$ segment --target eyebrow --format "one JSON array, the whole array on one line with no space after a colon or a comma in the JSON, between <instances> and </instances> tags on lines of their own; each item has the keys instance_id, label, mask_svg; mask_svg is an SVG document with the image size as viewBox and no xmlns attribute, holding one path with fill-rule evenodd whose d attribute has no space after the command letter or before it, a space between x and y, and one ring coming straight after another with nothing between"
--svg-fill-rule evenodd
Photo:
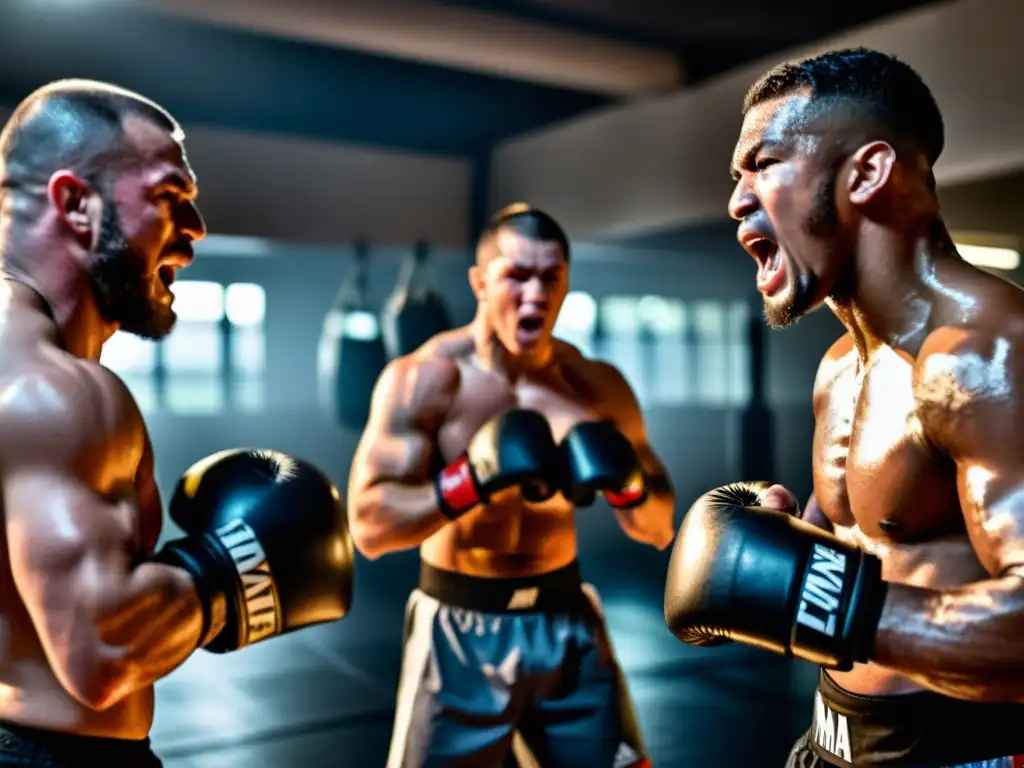
<instances>
[{"instance_id":1,"label":"eyebrow","mask_svg":"<svg viewBox=\"0 0 1024 768\"><path fill-rule=\"evenodd\" d=\"M186 175L186 173L179 169L175 169L168 172L161 177L155 186L165 186L169 185L178 187L183 191L190 195L195 195L197 184L195 178L190 174Z\"/></svg>"},{"instance_id":2,"label":"eyebrow","mask_svg":"<svg viewBox=\"0 0 1024 768\"><path fill-rule=\"evenodd\" d=\"M542 273L546 273L560 271L566 268L566 264L564 260L556 264L541 266L524 262L520 262L510 259L507 261L507 269L511 271L528 271Z\"/></svg>"}]
</instances>

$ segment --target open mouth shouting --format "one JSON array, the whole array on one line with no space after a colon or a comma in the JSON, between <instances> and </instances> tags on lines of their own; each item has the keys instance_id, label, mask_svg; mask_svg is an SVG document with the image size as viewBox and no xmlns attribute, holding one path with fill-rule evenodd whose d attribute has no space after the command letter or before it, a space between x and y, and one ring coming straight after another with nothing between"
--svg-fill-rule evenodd
<instances>
[{"instance_id":1,"label":"open mouth shouting","mask_svg":"<svg viewBox=\"0 0 1024 768\"><path fill-rule=\"evenodd\" d=\"M543 314L539 313L521 313L518 318L517 331L517 336L520 343L528 344L536 341L540 338L544 331L545 325L545 318Z\"/></svg>"},{"instance_id":2,"label":"open mouth shouting","mask_svg":"<svg viewBox=\"0 0 1024 768\"><path fill-rule=\"evenodd\" d=\"M778 292L787 283L786 262L782 257L781 250L777 243L762 233L749 231L741 234L739 239L742 246L754 258L758 265L757 280L757 289L762 295L771 296Z\"/></svg>"}]
</instances>

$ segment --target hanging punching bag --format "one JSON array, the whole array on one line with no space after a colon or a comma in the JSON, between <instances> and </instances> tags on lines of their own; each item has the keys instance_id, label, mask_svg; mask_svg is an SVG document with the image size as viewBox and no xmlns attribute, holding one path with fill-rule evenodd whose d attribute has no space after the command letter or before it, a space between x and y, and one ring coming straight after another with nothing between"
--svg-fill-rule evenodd
<instances>
[{"instance_id":1,"label":"hanging punching bag","mask_svg":"<svg viewBox=\"0 0 1024 768\"><path fill-rule=\"evenodd\" d=\"M318 381L321 406L343 429L362 430L368 418L373 388L387 361L385 349L376 313L370 302L368 294L368 247L361 242L355 245L355 266L342 285L325 319L319 347L318 362Z\"/></svg>"},{"instance_id":2,"label":"hanging punching bag","mask_svg":"<svg viewBox=\"0 0 1024 768\"><path fill-rule=\"evenodd\" d=\"M382 327L386 350L390 358L408 354L437 334L450 329L451 321L447 304L440 292L434 271L429 258L429 246L421 241L416 244L413 252L403 262L398 281L382 312Z\"/></svg>"},{"instance_id":3,"label":"hanging punching bag","mask_svg":"<svg viewBox=\"0 0 1024 768\"><path fill-rule=\"evenodd\" d=\"M767 400L765 364L767 333L759 317L755 315L747 320L751 397L740 417L739 477L770 480L776 477L775 434L774 412Z\"/></svg>"}]
</instances>

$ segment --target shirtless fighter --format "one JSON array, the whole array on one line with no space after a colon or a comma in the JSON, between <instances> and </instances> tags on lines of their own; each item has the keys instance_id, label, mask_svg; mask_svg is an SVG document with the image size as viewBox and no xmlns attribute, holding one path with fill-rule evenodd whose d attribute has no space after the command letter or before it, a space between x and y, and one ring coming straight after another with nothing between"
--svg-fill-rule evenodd
<instances>
[{"instance_id":1,"label":"shirtless fighter","mask_svg":"<svg viewBox=\"0 0 1024 768\"><path fill-rule=\"evenodd\" d=\"M163 521L150 444L138 407L121 381L97 362L104 343L117 329L151 339L164 338L176 322L170 285L177 270L192 261L192 244L206 233L196 205L197 184L186 161L180 128L165 111L138 95L93 81L60 81L34 92L18 107L0 134L0 475L3 545L0 549L0 765L98 768L159 766L147 743L154 707L153 683L176 668L198 647L221 653L345 614L350 596L352 547L338 490L310 464L270 451L224 451L197 463L182 476L170 504L170 515L187 534L154 552Z\"/></svg>"},{"instance_id":2,"label":"shirtless fighter","mask_svg":"<svg viewBox=\"0 0 1024 768\"><path fill-rule=\"evenodd\" d=\"M940 216L932 168L944 145L943 121L931 93L915 71L889 56L866 50L842 50L771 70L750 90L732 168L737 185L729 205L742 244L756 260L767 322L780 329L825 303L848 331L825 354L814 385L813 497L799 521L793 497L783 487L744 483L712 491L695 504L681 528L671 560L665 600L666 620L676 636L695 645L730 638L822 665L811 727L792 749L789 766L1008 766L1024 746L1024 547L1024 291L961 260Z\"/></svg>"},{"instance_id":3,"label":"shirtless fighter","mask_svg":"<svg viewBox=\"0 0 1024 768\"><path fill-rule=\"evenodd\" d=\"M422 563L420 583L408 602L404 659L389 766L504 767L516 732L521 762L562 768L648 765L593 588L581 583L573 512L603 493L628 537L663 550L672 540L674 497L666 472L652 451L635 395L619 371L551 337L569 281L569 243L559 224L539 210L515 204L496 215L480 239L469 277L479 308L471 325L435 337L414 353L391 362L376 385L370 421L352 464L348 501L355 545L370 558L419 546Z\"/></svg>"}]
</instances>

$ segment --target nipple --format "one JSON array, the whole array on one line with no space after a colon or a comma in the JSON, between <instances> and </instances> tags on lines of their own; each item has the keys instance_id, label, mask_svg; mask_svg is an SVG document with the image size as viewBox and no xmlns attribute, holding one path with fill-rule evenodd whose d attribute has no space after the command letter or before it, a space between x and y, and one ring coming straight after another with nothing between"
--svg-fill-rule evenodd
<instances>
[{"instance_id":1,"label":"nipple","mask_svg":"<svg viewBox=\"0 0 1024 768\"><path fill-rule=\"evenodd\" d=\"M897 521L889 519L883 519L878 523L881 530L887 533L893 533L897 531L901 528L901 523Z\"/></svg>"}]
</instances>

